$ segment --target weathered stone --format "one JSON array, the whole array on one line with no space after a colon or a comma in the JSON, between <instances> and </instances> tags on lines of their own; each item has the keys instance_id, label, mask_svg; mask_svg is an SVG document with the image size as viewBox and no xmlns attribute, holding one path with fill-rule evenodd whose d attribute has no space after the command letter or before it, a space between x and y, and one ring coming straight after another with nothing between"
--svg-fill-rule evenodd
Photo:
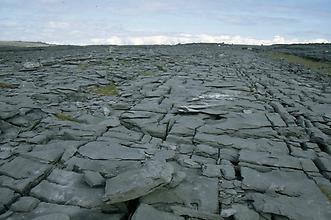
<instances>
[{"instance_id":1,"label":"weathered stone","mask_svg":"<svg viewBox=\"0 0 331 220\"><path fill-rule=\"evenodd\" d=\"M134 199L150 193L166 184L168 184L171 180L174 172L174 168L169 164L164 162L154 161L149 161L143 168L136 170L132 170L122 173L115 177L110 179L107 179L106 184L104 200L109 204L117 203Z\"/></svg>"},{"instance_id":2,"label":"weathered stone","mask_svg":"<svg viewBox=\"0 0 331 220\"><path fill-rule=\"evenodd\" d=\"M101 186L105 184L105 179L99 174L101 173L90 171L85 171L84 174L84 179L87 184L91 187Z\"/></svg>"},{"instance_id":3,"label":"weathered stone","mask_svg":"<svg viewBox=\"0 0 331 220\"><path fill-rule=\"evenodd\" d=\"M221 217L227 218L234 215L237 211L235 209L229 208L231 209L223 209L221 212Z\"/></svg>"},{"instance_id":4,"label":"weathered stone","mask_svg":"<svg viewBox=\"0 0 331 220\"><path fill-rule=\"evenodd\" d=\"M265 165L270 166L287 168L298 169L304 169L301 161L305 161L305 159L298 159L298 158L286 155L280 155L272 154L264 152L257 152L242 150L241 152L240 150L240 155L239 159L240 161L259 165ZM312 170L315 171L316 169Z\"/></svg>"},{"instance_id":5,"label":"weathered stone","mask_svg":"<svg viewBox=\"0 0 331 220\"><path fill-rule=\"evenodd\" d=\"M76 205L88 208L99 207L103 204L102 200L104 192L104 190L100 188L91 188L84 183L83 178L83 174L76 173L62 170L55 169L47 178L47 180L44 180L39 184L31 190L31 195L44 201L58 203L64 203L72 205Z\"/></svg>"},{"instance_id":6,"label":"weathered stone","mask_svg":"<svg viewBox=\"0 0 331 220\"><path fill-rule=\"evenodd\" d=\"M18 196L14 191L7 188L4 188L0 187L0 196L1 194L0 201L0 213L2 213L8 205L9 206Z\"/></svg>"},{"instance_id":7,"label":"weathered stone","mask_svg":"<svg viewBox=\"0 0 331 220\"><path fill-rule=\"evenodd\" d=\"M272 195L256 193L248 194L248 198L253 201L253 205L255 210L259 212L275 214L276 215L284 216L290 219L311 220L326 220L330 219L331 215L330 206L325 200L317 200L310 198L301 198L277 194L276 195Z\"/></svg>"},{"instance_id":8,"label":"weathered stone","mask_svg":"<svg viewBox=\"0 0 331 220\"><path fill-rule=\"evenodd\" d=\"M169 220L184 220L184 218L179 216L177 216L171 213L165 212L160 211L156 209L149 205L144 204L140 204L138 208L133 215L131 219L134 220L143 220L150 219Z\"/></svg>"},{"instance_id":9,"label":"weathered stone","mask_svg":"<svg viewBox=\"0 0 331 220\"><path fill-rule=\"evenodd\" d=\"M234 220L258 220L259 218L259 214L255 211L254 210L249 208L245 205L239 204L234 204L233 206L232 204L232 209L236 210L236 213L234 213Z\"/></svg>"},{"instance_id":10,"label":"weathered stone","mask_svg":"<svg viewBox=\"0 0 331 220\"><path fill-rule=\"evenodd\" d=\"M221 169L220 165L209 164L205 164L202 168L202 175L209 177L220 177L221 175Z\"/></svg>"},{"instance_id":11,"label":"weathered stone","mask_svg":"<svg viewBox=\"0 0 331 220\"><path fill-rule=\"evenodd\" d=\"M79 148L78 152L84 156L86 156L92 159L114 159L133 160L140 160L145 158L144 151L140 149L135 149L120 145L118 143L98 142L91 142Z\"/></svg>"},{"instance_id":12,"label":"weathered stone","mask_svg":"<svg viewBox=\"0 0 331 220\"><path fill-rule=\"evenodd\" d=\"M40 201L37 199L33 197L21 197L20 199L13 204L11 205L10 210L17 212L28 212L32 210L38 205Z\"/></svg>"},{"instance_id":13,"label":"weathered stone","mask_svg":"<svg viewBox=\"0 0 331 220\"><path fill-rule=\"evenodd\" d=\"M235 170L233 166L230 161L224 160L223 159L220 166L221 172L222 174L225 179L230 180L236 179Z\"/></svg>"},{"instance_id":14,"label":"weathered stone","mask_svg":"<svg viewBox=\"0 0 331 220\"><path fill-rule=\"evenodd\" d=\"M173 188L169 189L160 189L153 192L152 193L141 198L141 201L144 203L153 205L153 204L157 205L161 204L165 206L169 205L173 205L180 204L193 209L197 209L199 212L214 213L218 213L218 178L210 178L198 175L192 169L184 168L183 172L186 172L186 177L180 184Z\"/></svg>"},{"instance_id":15,"label":"weathered stone","mask_svg":"<svg viewBox=\"0 0 331 220\"><path fill-rule=\"evenodd\" d=\"M51 169L51 166L46 164L40 163L33 160L26 159L21 157L16 157L16 158L0 167L0 174L2 174L7 175L16 179L28 178L32 178L32 177L36 179L44 174Z\"/></svg>"},{"instance_id":16,"label":"weathered stone","mask_svg":"<svg viewBox=\"0 0 331 220\"><path fill-rule=\"evenodd\" d=\"M67 215L62 213L51 213L53 214L49 214L41 216L34 218L32 219L35 220L70 220L70 216Z\"/></svg>"},{"instance_id":17,"label":"weathered stone","mask_svg":"<svg viewBox=\"0 0 331 220\"><path fill-rule=\"evenodd\" d=\"M220 216L216 214L209 213L201 211L196 211L198 210L183 207L177 206L172 206L171 208L174 213L181 216L188 216L194 218L209 220L222 220L224 219Z\"/></svg>"}]
</instances>

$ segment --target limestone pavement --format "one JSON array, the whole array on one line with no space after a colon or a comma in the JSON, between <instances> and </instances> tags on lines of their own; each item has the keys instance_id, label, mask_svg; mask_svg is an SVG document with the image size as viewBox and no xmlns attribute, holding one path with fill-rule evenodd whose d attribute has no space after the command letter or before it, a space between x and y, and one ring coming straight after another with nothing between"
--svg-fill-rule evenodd
<instances>
[{"instance_id":1,"label":"limestone pavement","mask_svg":"<svg viewBox=\"0 0 331 220\"><path fill-rule=\"evenodd\" d=\"M196 45L119 47L113 46L70 47L66 46L0 51L0 219L53 219L104 219L111 220L132 219L136 220L157 219L191 220L195 219L276 220L290 219L307 220L331 220L331 78L296 66L269 60L261 52L238 46L207 44Z\"/></svg>"}]
</instances>

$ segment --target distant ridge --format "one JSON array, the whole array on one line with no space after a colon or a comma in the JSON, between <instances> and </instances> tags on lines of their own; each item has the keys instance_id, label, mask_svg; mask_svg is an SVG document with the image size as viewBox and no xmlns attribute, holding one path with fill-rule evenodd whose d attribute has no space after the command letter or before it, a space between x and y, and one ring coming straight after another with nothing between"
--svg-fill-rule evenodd
<instances>
[{"instance_id":1,"label":"distant ridge","mask_svg":"<svg viewBox=\"0 0 331 220\"><path fill-rule=\"evenodd\" d=\"M42 42L37 42L21 41L0 41L0 46L11 47L47 47L52 45L50 44L49 44Z\"/></svg>"}]
</instances>

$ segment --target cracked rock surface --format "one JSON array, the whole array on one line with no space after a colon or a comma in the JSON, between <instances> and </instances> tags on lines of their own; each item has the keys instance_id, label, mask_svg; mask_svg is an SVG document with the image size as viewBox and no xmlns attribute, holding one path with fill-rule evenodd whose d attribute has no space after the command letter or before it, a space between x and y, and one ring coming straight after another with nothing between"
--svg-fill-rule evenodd
<instances>
[{"instance_id":1,"label":"cracked rock surface","mask_svg":"<svg viewBox=\"0 0 331 220\"><path fill-rule=\"evenodd\" d=\"M264 56L264 50L246 48L242 46L207 44L164 46L91 46L86 47L58 46L44 48L0 49L0 219L18 220L29 219L59 219L63 220L100 219L115 220L132 219L233 220L330 220L331 214L331 77L313 72L297 65L271 60Z\"/></svg>"}]
</instances>

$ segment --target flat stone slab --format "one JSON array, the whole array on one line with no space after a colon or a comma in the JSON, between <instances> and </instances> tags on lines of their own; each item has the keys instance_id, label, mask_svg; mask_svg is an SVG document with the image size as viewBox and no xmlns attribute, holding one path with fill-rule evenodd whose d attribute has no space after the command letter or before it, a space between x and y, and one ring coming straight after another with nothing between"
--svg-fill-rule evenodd
<instances>
[{"instance_id":1,"label":"flat stone slab","mask_svg":"<svg viewBox=\"0 0 331 220\"><path fill-rule=\"evenodd\" d=\"M140 169L136 170L132 170L122 173L115 177L106 180L106 185L104 199L105 203L112 204L127 201L137 198L150 193L161 187L166 184L170 183L172 176L174 172L174 168L169 164L164 162L154 161L149 161L145 166Z\"/></svg>"},{"instance_id":2,"label":"flat stone slab","mask_svg":"<svg viewBox=\"0 0 331 220\"><path fill-rule=\"evenodd\" d=\"M175 214L161 211L158 210L149 205L144 204L140 204L138 208L133 215L131 219L134 220L143 220L150 219L169 220L184 220L184 218L176 215Z\"/></svg>"},{"instance_id":3,"label":"flat stone slab","mask_svg":"<svg viewBox=\"0 0 331 220\"><path fill-rule=\"evenodd\" d=\"M106 214L96 210L83 208L76 206L68 205L61 205L49 203L42 202L34 209L28 213L19 213L15 212L8 217L7 220L22 220L38 218L42 218L48 215L56 213L57 215L61 215L72 220L82 220L80 219L93 220L97 219L100 220L121 220L125 214L123 213Z\"/></svg>"},{"instance_id":4,"label":"flat stone slab","mask_svg":"<svg viewBox=\"0 0 331 220\"><path fill-rule=\"evenodd\" d=\"M268 166L286 168L309 171L314 172L318 172L317 168L311 160L298 158L288 155L280 155L272 154L265 152L256 152L252 151L242 150L240 153L239 161L264 166Z\"/></svg>"},{"instance_id":5,"label":"flat stone slab","mask_svg":"<svg viewBox=\"0 0 331 220\"><path fill-rule=\"evenodd\" d=\"M210 178L203 176L197 175L192 169L185 168L181 171L187 174L184 180L174 188L168 189L166 188L157 190L146 196L142 197L141 202L152 205L162 204L166 207L179 204L184 206L190 209L195 209L199 212L211 213L218 213L218 178Z\"/></svg>"},{"instance_id":6,"label":"flat stone slab","mask_svg":"<svg viewBox=\"0 0 331 220\"><path fill-rule=\"evenodd\" d=\"M45 164L32 160L26 159L22 157L16 157L16 158L0 167L0 174L2 174L7 175L16 179L29 178L33 177L37 178L45 173L52 168L50 167L52 166Z\"/></svg>"},{"instance_id":7,"label":"flat stone slab","mask_svg":"<svg viewBox=\"0 0 331 220\"><path fill-rule=\"evenodd\" d=\"M136 149L123 146L117 143L101 142L97 141L95 142L91 142L79 148L78 152L84 156L85 156L92 159L112 159L133 160L141 160L145 158L144 150L140 149Z\"/></svg>"},{"instance_id":8,"label":"flat stone slab","mask_svg":"<svg viewBox=\"0 0 331 220\"><path fill-rule=\"evenodd\" d=\"M254 202L253 203L254 209L259 212L273 214L277 215L284 216L290 219L311 220L327 220L331 218L331 214L330 203L325 202L324 198L322 201L307 198L303 199L299 197L294 197L283 195L277 194L273 195L257 193L252 193L247 197Z\"/></svg>"},{"instance_id":9,"label":"flat stone slab","mask_svg":"<svg viewBox=\"0 0 331 220\"><path fill-rule=\"evenodd\" d=\"M61 203L70 205L74 205L87 208L99 207L103 205L102 199L104 192L104 188L91 188L84 182L83 178L83 174L80 174L68 171L61 170L55 169L46 180L44 180L39 184L31 190L31 195L44 201L55 203Z\"/></svg>"}]
</instances>

